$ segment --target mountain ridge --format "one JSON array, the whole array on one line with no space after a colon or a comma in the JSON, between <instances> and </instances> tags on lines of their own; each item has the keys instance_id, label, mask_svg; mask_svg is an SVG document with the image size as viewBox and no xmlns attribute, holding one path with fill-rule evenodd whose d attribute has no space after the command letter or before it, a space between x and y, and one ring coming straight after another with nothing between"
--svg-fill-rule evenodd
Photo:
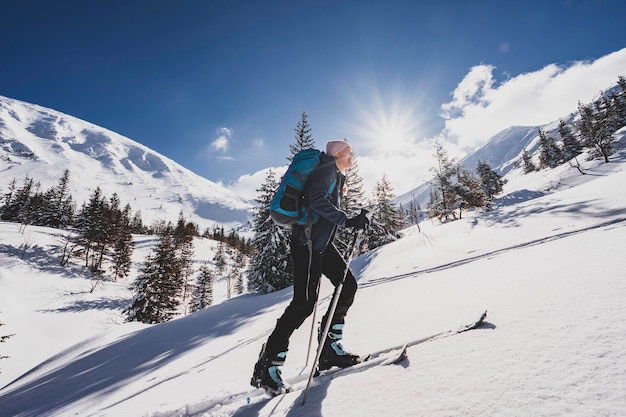
<instances>
[{"instance_id":1,"label":"mountain ridge","mask_svg":"<svg viewBox=\"0 0 626 417\"><path fill-rule=\"evenodd\" d=\"M6 97L0 95L0 179L7 185L14 179L19 182L27 176L40 183L44 189L56 185L65 170L70 169L70 192L79 205L88 199L90 193L99 185L107 197L117 192L123 204L129 203L134 211L140 211L145 224L163 220L173 222L181 211L188 220L196 222L201 228L223 226L228 229L241 227L246 224L253 207L252 203L224 187L198 175L181 165L138 142L105 128L49 108Z\"/></svg>"}]
</instances>

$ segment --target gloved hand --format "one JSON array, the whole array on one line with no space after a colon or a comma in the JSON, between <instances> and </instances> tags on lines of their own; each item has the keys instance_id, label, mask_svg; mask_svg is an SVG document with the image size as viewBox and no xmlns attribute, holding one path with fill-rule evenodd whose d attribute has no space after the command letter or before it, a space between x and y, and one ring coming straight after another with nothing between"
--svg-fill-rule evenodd
<instances>
[{"instance_id":1,"label":"gloved hand","mask_svg":"<svg viewBox=\"0 0 626 417\"><path fill-rule=\"evenodd\" d=\"M362 211L360 214L354 217L347 219L344 226L353 228L356 230L362 230L366 229L369 225L370 221L366 215L368 211Z\"/></svg>"}]
</instances>

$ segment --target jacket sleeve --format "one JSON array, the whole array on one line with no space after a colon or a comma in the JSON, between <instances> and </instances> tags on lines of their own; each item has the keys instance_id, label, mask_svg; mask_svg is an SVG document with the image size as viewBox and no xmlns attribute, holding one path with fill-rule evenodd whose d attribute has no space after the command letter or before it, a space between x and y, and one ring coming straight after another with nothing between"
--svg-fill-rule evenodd
<instances>
[{"instance_id":1,"label":"jacket sleeve","mask_svg":"<svg viewBox=\"0 0 626 417\"><path fill-rule=\"evenodd\" d=\"M332 223L338 226L343 226L347 218L346 213L339 209L332 199L333 192L342 192L338 189L341 185L337 183L337 171L334 160L329 163L322 164L312 172L309 178L308 190L309 198L309 205L311 209ZM332 189L334 183L334 189Z\"/></svg>"}]
</instances>

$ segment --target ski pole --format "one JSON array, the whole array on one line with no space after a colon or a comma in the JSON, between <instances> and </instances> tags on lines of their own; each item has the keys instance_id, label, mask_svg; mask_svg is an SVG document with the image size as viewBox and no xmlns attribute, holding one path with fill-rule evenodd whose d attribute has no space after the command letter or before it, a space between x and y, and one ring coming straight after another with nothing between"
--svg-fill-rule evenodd
<instances>
[{"instance_id":1,"label":"ski pole","mask_svg":"<svg viewBox=\"0 0 626 417\"><path fill-rule=\"evenodd\" d=\"M338 303L339 296L341 292L349 267L352 258L355 250L358 238L360 235L360 231L357 231L354 235L348 254L348 257L342 279L335 289L331 305L329 309L324 329L321 335L319 344L313 366L309 376L308 381L303 394L303 399L301 405L304 405L307 397L307 394L318 364L323 346L331 325L332 319Z\"/></svg>"},{"instance_id":2,"label":"ski pole","mask_svg":"<svg viewBox=\"0 0 626 417\"><path fill-rule=\"evenodd\" d=\"M316 293L316 298L313 312L312 321L309 340L307 351L307 354L305 364L305 368L307 367L309 362L312 343L314 332L315 323L316 317L316 311L318 306L319 286L319 281L318 283L318 287Z\"/></svg>"}]
</instances>

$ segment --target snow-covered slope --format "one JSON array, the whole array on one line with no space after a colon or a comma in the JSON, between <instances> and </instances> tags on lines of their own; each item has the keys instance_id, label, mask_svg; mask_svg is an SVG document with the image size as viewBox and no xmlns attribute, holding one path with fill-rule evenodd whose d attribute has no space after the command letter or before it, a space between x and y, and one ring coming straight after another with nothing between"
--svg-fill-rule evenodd
<instances>
[{"instance_id":1,"label":"snow-covered slope","mask_svg":"<svg viewBox=\"0 0 626 417\"><path fill-rule=\"evenodd\" d=\"M491 137L484 146L464 158L460 163L467 169L474 170L477 166L479 161L485 162L495 169L499 174L503 175L510 171L513 167L513 162L519 158L523 151L538 135L538 127L534 126L530 127L515 126L506 129ZM533 149L528 149L531 154Z\"/></svg>"},{"instance_id":2,"label":"snow-covered slope","mask_svg":"<svg viewBox=\"0 0 626 417\"><path fill-rule=\"evenodd\" d=\"M229 228L246 223L252 204L223 187L197 175L173 161L134 141L111 131L51 109L0 96L0 184L3 190L15 178L19 184L27 175L40 183L44 190L56 185L66 169L70 169L70 191L79 205L86 201L97 185L101 187L105 196L110 197L115 191L119 195L123 205L129 203L135 212L140 209L144 223L149 225L156 220L176 221L181 210L186 217L200 225L201 230L219 223Z\"/></svg>"},{"instance_id":3,"label":"snow-covered slope","mask_svg":"<svg viewBox=\"0 0 626 417\"><path fill-rule=\"evenodd\" d=\"M501 175L504 175L513 169L515 164L520 158L524 149L527 149L532 155L536 150L537 146L534 144L537 140L539 127L533 126L529 127L521 126L515 126L503 130L491 138L480 148L465 157L459 162L465 169L474 170L480 161L488 163L493 169ZM397 197L396 202L407 208L412 200L416 201L424 209L427 205L430 198L430 183L424 183L415 189Z\"/></svg>"},{"instance_id":4,"label":"snow-covered slope","mask_svg":"<svg viewBox=\"0 0 626 417\"><path fill-rule=\"evenodd\" d=\"M258 351L291 297L290 289L267 295L244 295L170 322L151 326L119 322L120 305L128 295L123 283L108 283L89 294L89 283L78 271L66 272L44 261L55 231L33 228L32 240L39 242L21 260L19 246L24 238L12 224L0 224L0 322L0 334L16 334L0 347L0 352L12 357L0 361L2 369L24 368L22 372L0 376L0 408L0 416L235 416L239 417L488 416L623 416L626 409L626 256L626 193L626 131L621 132L620 150L609 164L583 159L587 176L567 165L522 176L517 168L509 172L505 195L494 211L445 224L421 223L421 231L408 229L404 238L354 260L352 266L359 279L359 291L346 323L344 347L355 352L368 352L461 326L488 309L487 325L476 331L411 347L403 363L314 381L305 406L301 406L302 391L271 399L245 394ZM283 374L288 380L303 379L310 320L294 333ZM326 309L332 289L325 281L321 289L320 310Z\"/></svg>"}]
</instances>

